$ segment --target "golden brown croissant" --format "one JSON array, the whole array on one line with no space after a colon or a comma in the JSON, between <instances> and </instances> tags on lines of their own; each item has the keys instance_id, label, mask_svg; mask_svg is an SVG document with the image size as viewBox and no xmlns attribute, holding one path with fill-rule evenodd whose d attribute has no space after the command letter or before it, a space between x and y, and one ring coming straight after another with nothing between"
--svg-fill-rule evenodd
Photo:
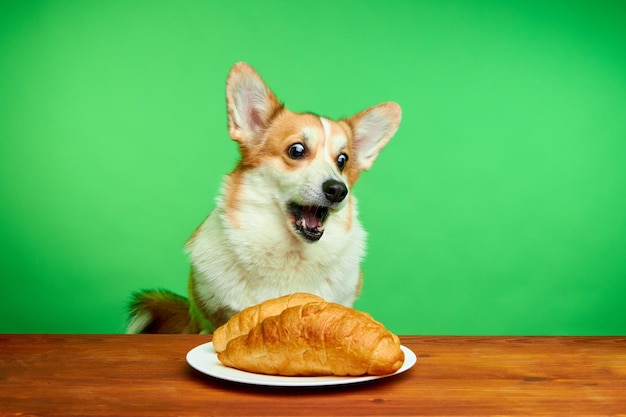
<instances>
[{"instance_id":1,"label":"golden brown croissant","mask_svg":"<svg viewBox=\"0 0 626 417\"><path fill-rule=\"evenodd\" d=\"M216 352L220 352L226 349L227 343L238 336L245 335L254 327L268 317L278 315L287 308L315 301L324 301L321 297L312 294L304 293L295 293L288 295L268 300L260 304L249 307L232 317L228 322L216 329L213 335L213 345Z\"/></svg>"},{"instance_id":2,"label":"golden brown croissant","mask_svg":"<svg viewBox=\"0 0 626 417\"><path fill-rule=\"evenodd\" d=\"M245 335L231 340L224 351L218 354L218 359L227 366L251 372L275 375L381 375L393 373L400 368L404 360L404 354L401 349L399 338L367 314L338 304L325 302L313 302L285 309L280 315L267 318Z\"/></svg>"}]
</instances>

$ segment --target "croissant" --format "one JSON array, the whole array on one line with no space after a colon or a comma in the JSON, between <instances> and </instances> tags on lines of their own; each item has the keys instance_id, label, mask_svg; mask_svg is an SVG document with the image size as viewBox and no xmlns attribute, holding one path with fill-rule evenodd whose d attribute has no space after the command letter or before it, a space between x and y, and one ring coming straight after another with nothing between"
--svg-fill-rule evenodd
<instances>
[{"instance_id":1,"label":"croissant","mask_svg":"<svg viewBox=\"0 0 626 417\"><path fill-rule=\"evenodd\" d=\"M268 300L260 304L249 307L232 317L228 322L216 329L213 335L213 346L217 353L226 349L227 343L231 340L239 336L246 334L256 325L268 317L278 315L286 308L314 301L324 301L321 297L312 294L304 293L295 293L288 295Z\"/></svg>"},{"instance_id":2,"label":"croissant","mask_svg":"<svg viewBox=\"0 0 626 417\"><path fill-rule=\"evenodd\" d=\"M224 365L255 373L292 376L299 375L383 375L393 373L400 368L404 360L399 338L374 319L368 314L337 304L322 301L309 303L285 309L280 315L268 317L244 335L231 340L224 351L218 353L218 358Z\"/></svg>"}]
</instances>

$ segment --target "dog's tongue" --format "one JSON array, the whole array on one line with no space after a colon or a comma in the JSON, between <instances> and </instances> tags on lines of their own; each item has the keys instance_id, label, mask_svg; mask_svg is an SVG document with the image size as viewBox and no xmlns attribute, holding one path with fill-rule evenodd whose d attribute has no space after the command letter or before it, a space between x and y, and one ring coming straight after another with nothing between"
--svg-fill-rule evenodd
<instances>
[{"instance_id":1,"label":"dog's tongue","mask_svg":"<svg viewBox=\"0 0 626 417\"><path fill-rule=\"evenodd\" d=\"M318 227L322 227L321 219L318 212L318 207L312 206L303 207L302 214L302 218L303 218L308 229L313 229Z\"/></svg>"},{"instance_id":2,"label":"dog's tongue","mask_svg":"<svg viewBox=\"0 0 626 417\"><path fill-rule=\"evenodd\" d=\"M313 242L318 241L322 236L324 232L324 222L328 215L329 211L328 207L314 206L302 206L292 202L289 206L290 211L293 216L295 230L308 241Z\"/></svg>"}]
</instances>

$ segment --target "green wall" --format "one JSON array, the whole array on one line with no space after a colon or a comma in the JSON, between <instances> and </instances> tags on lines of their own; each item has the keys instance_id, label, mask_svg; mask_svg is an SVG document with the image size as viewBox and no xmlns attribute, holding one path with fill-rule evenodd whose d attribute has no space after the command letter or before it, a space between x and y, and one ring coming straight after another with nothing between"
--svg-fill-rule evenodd
<instances>
[{"instance_id":1,"label":"green wall","mask_svg":"<svg viewBox=\"0 0 626 417\"><path fill-rule=\"evenodd\" d=\"M122 332L130 292L143 288L168 288L185 294L188 263L182 244L211 209L222 176L237 162L236 147L227 135L224 86L229 67L240 59L253 64L289 108L340 118L382 101L398 101L405 111L400 131L356 186L362 221L370 233L363 294L356 304L400 334L626 334L626 3L619 1L312 1L3 1L0 10L0 332Z\"/></svg>"}]
</instances>

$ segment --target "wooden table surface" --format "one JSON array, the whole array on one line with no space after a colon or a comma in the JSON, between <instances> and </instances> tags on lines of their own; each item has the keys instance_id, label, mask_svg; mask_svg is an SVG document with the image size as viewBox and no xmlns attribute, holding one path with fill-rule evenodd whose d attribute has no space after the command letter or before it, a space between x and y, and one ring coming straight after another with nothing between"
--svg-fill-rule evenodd
<instances>
[{"instance_id":1,"label":"wooden table surface","mask_svg":"<svg viewBox=\"0 0 626 417\"><path fill-rule=\"evenodd\" d=\"M191 368L185 361L185 354L195 346L210 341L210 336L190 335L0 335L0 415L93 416L227 416L338 415L342 416L395 415L462 416L495 415L626 416L626 338L610 337L402 337L402 343L418 355L417 364L406 373L381 380L346 386L307 388L270 388L227 382L207 376Z\"/></svg>"}]
</instances>

